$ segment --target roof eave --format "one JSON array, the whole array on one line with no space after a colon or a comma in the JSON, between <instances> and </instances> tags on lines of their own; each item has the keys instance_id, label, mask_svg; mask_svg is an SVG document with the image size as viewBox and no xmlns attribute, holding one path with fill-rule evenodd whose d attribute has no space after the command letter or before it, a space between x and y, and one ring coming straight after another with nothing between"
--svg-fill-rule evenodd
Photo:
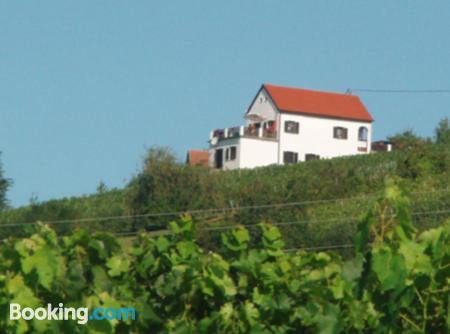
<instances>
[{"instance_id":1,"label":"roof eave","mask_svg":"<svg viewBox=\"0 0 450 334\"><path fill-rule=\"evenodd\" d=\"M278 109L280 113L299 114L304 116L315 117L333 119L356 121L369 123L373 123L374 120L371 116L370 120L368 119L357 118L343 117L327 115L319 114L308 113L308 112L295 111L280 109L278 107Z\"/></svg>"}]
</instances>

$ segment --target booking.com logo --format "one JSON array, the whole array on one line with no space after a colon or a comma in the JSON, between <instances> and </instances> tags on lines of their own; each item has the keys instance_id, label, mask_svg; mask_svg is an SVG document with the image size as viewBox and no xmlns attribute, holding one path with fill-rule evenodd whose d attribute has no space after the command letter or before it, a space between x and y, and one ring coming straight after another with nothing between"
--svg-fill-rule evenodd
<instances>
[{"instance_id":1,"label":"booking.com logo","mask_svg":"<svg viewBox=\"0 0 450 334\"><path fill-rule=\"evenodd\" d=\"M35 309L28 307L22 309L20 304L10 304L9 320L20 320L18 319L30 320L34 319L41 320L77 320L77 323L84 325L90 320L129 320L127 319L135 320L136 316L135 307L119 308L107 308L97 307L90 313L88 308L84 307L77 308L71 307L64 307L63 303L59 303L57 307L53 307L52 304L47 304L47 307L39 307Z\"/></svg>"}]
</instances>

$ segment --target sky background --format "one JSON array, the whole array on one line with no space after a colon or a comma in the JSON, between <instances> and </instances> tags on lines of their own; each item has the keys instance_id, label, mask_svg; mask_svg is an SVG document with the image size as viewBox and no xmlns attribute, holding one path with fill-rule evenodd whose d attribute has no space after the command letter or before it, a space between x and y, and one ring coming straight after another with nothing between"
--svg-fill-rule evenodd
<instances>
[{"instance_id":1,"label":"sky background","mask_svg":"<svg viewBox=\"0 0 450 334\"><path fill-rule=\"evenodd\" d=\"M263 82L313 89L343 92L348 88L397 89L450 89L450 1L444 1L273 1L194 1L25 1L0 0L0 149L4 172L15 183L7 194L12 206L26 205L33 194L42 200L93 193L101 180L109 187L123 187L140 168L145 149L154 145L171 147L181 160L189 148L206 148L210 129L238 125L243 122L242 115ZM439 120L450 113L450 94L379 94L357 93L374 117L374 139L382 139L389 135L410 128L423 136L431 136Z\"/></svg>"}]
</instances>

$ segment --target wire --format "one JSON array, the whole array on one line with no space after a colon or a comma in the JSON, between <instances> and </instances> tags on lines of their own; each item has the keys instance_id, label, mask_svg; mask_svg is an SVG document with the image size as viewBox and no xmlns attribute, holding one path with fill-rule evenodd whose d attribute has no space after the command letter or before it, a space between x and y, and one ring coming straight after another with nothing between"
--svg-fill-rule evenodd
<instances>
[{"instance_id":1,"label":"wire","mask_svg":"<svg viewBox=\"0 0 450 334\"><path fill-rule=\"evenodd\" d=\"M193 214L211 212L221 212L247 210L254 209L254 210L270 208L281 208L293 206L302 206L312 204L323 204L341 201L349 201L366 198L370 198L379 195L379 193L374 193L370 194L350 197L321 200L316 200L292 202L288 202L272 204L265 204L245 206L240 207L214 208L193 210L177 211L157 213L158 212L143 214L110 216L98 217L94 217L74 219L68 219L48 221L17 223L0 224L0 228L5 227L13 227L33 225L40 223L45 224L67 224L76 223L97 222L101 222L126 219L139 218L164 217L165 216L179 216L185 214ZM422 194L446 192L450 191L450 188L437 189L439 190L416 192L412 192L413 195Z\"/></svg>"},{"instance_id":2,"label":"wire","mask_svg":"<svg viewBox=\"0 0 450 334\"><path fill-rule=\"evenodd\" d=\"M359 219L359 217L353 217L338 218L319 220L306 220L300 221L278 222L272 222L267 223L272 226L292 225L307 224L313 224L329 222L346 221L355 221ZM413 216L431 214L438 214L449 213L450 209L446 210L442 210L424 211L412 212L411 215ZM199 231L226 230L236 228L236 225L229 225L225 226L209 227L204 228L200 228ZM252 228L261 225L263 223L256 223L254 224L250 224L242 225L246 228Z\"/></svg>"},{"instance_id":3,"label":"wire","mask_svg":"<svg viewBox=\"0 0 450 334\"><path fill-rule=\"evenodd\" d=\"M308 247L301 247L295 248L283 249L284 252L294 252L299 250L310 251L317 251L331 249L336 249L351 248L355 246L352 244L340 244L336 245L324 245ZM285 222L271 223L269 224L273 226L290 225L312 223L316 223L336 221L342 221L357 220L357 217L352 217L348 218L341 218L322 220L310 220ZM450 209L445 210L421 211L411 213L411 216L416 216L428 214L435 214L450 213ZM136 236L141 232L123 232L113 233L113 235L118 236ZM223 226L215 228L207 228L199 229L200 231L205 230L217 230L221 229L223 230L236 228L236 226L233 225L229 226ZM158 233L158 237L160 235L174 234L169 230L165 229L163 230L153 231L154 234ZM250 228L262 225L259 223L255 224L244 225L245 228ZM5 238L0 240L0 242L5 242L9 239Z\"/></svg>"},{"instance_id":4,"label":"wire","mask_svg":"<svg viewBox=\"0 0 450 334\"><path fill-rule=\"evenodd\" d=\"M450 210L436 210L434 211L429 211L415 212L411 213L412 216L416 216L428 214L434 214L449 213L450 211Z\"/></svg>"},{"instance_id":5,"label":"wire","mask_svg":"<svg viewBox=\"0 0 450 334\"><path fill-rule=\"evenodd\" d=\"M346 218L337 218L321 220L304 220L300 221L278 222L268 222L267 224L272 226L295 225L304 224L332 222L341 221L357 220L357 217L348 217ZM201 231L226 230L236 228L236 225L228 225L224 226L211 227L201 228L197 230ZM242 225L246 228L252 228L257 227L262 225L264 223L256 223L252 224L248 224Z\"/></svg>"},{"instance_id":6,"label":"wire","mask_svg":"<svg viewBox=\"0 0 450 334\"><path fill-rule=\"evenodd\" d=\"M83 222L97 222L137 218L145 218L167 216L177 216L185 214L193 214L207 212L222 212L254 209L271 208L282 208L292 206L300 206L312 204L322 204L342 201L355 200L361 198L373 197L379 194L371 194L369 195L364 195L352 197L323 200L316 200L297 202L293 202L270 204L255 205L230 208L220 208L204 209L181 211L154 213L131 215L124 215L101 217L96 218L94 217L89 218L71 219L48 221L39 221L43 224L63 224ZM0 224L0 227L13 227L32 224L36 224L39 222L29 222L23 223Z\"/></svg>"},{"instance_id":7,"label":"wire","mask_svg":"<svg viewBox=\"0 0 450 334\"><path fill-rule=\"evenodd\" d=\"M450 93L450 89L436 89L414 90L410 90L404 89L400 90L392 89L376 89L354 88L356 89L349 88L346 92L347 94L351 94L353 92L357 92L378 93L397 93L416 94L443 93Z\"/></svg>"},{"instance_id":8,"label":"wire","mask_svg":"<svg viewBox=\"0 0 450 334\"><path fill-rule=\"evenodd\" d=\"M271 222L267 223L268 225L275 226L298 225L309 224L316 224L329 222L348 221L357 221L360 217L347 217L343 218L338 218L318 220L306 220L283 222ZM196 230L200 232L203 231L219 231L230 230L234 229L239 225L228 225L222 226L200 228ZM446 210L420 211L411 213L411 216L416 216L425 215L450 213L450 209ZM118 232L113 235L120 236L135 236L140 233L139 231L129 232ZM149 233L155 234L158 233L158 235L163 234L172 234L174 233L167 229L163 229L159 230L153 231ZM263 223L256 223L252 224L246 224L241 226L247 229L251 229L256 227L260 227Z\"/></svg>"},{"instance_id":9,"label":"wire","mask_svg":"<svg viewBox=\"0 0 450 334\"><path fill-rule=\"evenodd\" d=\"M283 249L284 252L294 252L300 250L311 251L315 251L329 249L351 248L355 247L354 246L353 244L339 244L337 245L326 245L322 246L306 247L295 248Z\"/></svg>"}]
</instances>

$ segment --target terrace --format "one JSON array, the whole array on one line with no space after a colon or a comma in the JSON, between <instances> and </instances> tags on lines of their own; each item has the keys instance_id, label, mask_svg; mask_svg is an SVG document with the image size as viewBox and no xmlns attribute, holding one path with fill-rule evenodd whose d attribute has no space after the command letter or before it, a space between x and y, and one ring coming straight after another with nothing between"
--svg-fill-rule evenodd
<instances>
[{"instance_id":1,"label":"terrace","mask_svg":"<svg viewBox=\"0 0 450 334\"><path fill-rule=\"evenodd\" d=\"M211 142L218 142L222 140L236 138L250 138L266 140L277 140L277 134L276 123L272 121L264 123L253 123L247 126L240 126L220 129L216 129L211 132L210 139Z\"/></svg>"}]
</instances>

